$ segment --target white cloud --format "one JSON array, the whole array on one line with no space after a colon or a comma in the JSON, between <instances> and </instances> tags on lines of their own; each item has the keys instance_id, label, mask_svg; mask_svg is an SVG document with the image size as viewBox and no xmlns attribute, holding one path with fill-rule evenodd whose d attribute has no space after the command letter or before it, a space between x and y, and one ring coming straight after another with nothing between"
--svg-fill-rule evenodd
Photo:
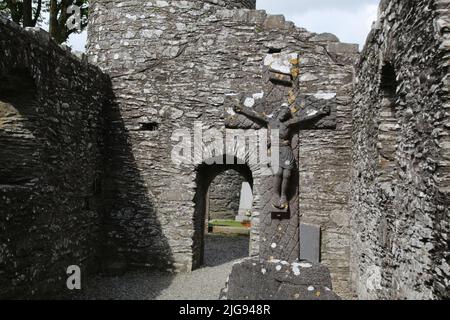
<instances>
[{"instance_id":1,"label":"white cloud","mask_svg":"<svg viewBox=\"0 0 450 320\"><path fill-rule=\"evenodd\" d=\"M279 10L278 13L295 11L300 13L300 11L305 12L310 10L325 9L342 9L349 10L354 9L358 7L363 6L370 4L378 3L378 0L311 0L280 0L276 1L272 0L257 0L257 5L258 9L266 9L270 11Z\"/></svg>"},{"instance_id":2,"label":"white cloud","mask_svg":"<svg viewBox=\"0 0 450 320\"><path fill-rule=\"evenodd\" d=\"M83 52L85 52L85 47L87 39L87 33L88 32L84 31L80 33L75 33L71 34L68 40L68 43L72 49L73 50Z\"/></svg>"},{"instance_id":3,"label":"white cloud","mask_svg":"<svg viewBox=\"0 0 450 320\"><path fill-rule=\"evenodd\" d=\"M270 0L257 0L258 9L263 9L272 14L284 14L288 20L295 22L297 26L305 28L310 31L319 33L326 32L332 33L339 37L341 41L363 45L370 30L372 23L376 20L379 0L297 0L280 0L276 1Z\"/></svg>"}]
</instances>

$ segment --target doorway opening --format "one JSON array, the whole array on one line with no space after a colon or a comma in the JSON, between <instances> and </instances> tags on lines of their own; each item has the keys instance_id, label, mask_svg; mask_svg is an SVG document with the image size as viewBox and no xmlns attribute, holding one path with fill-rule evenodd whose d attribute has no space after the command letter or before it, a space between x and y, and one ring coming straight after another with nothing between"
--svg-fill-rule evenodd
<instances>
[{"instance_id":1,"label":"doorway opening","mask_svg":"<svg viewBox=\"0 0 450 320\"><path fill-rule=\"evenodd\" d=\"M36 109L38 105L37 90L33 79L27 69L18 68L10 71L10 73L0 77L0 141L2 161L0 168L0 184L18 187L22 187L33 181L39 171L39 143L36 137L36 131L39 126L39 118Z\"/></svg>"},{"instance_id":2,"label":"doorway opening","mask_svg":"<svg viewBox=\"0 0 450 320\"><path fill-rule=\"evenodd\" d=\"M195 232L193 240L193 270L205 266L211 267L220 265L249 256L251 220L253 197L253 178L251 170L246 164L218 164L208 165L204 163L197 168L197 190L195 198L195 211L194 220ZM235 159L234 163L242 163Z\"/></svg>"}]
</instances>

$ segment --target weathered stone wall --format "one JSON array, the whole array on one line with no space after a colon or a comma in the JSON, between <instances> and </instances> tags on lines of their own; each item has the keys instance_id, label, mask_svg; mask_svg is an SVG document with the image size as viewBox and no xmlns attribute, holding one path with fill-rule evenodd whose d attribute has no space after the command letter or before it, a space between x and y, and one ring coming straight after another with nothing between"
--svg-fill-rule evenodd
<instances>
[{"instance_id":1,"label":"weathered stone wall","mask_svg":"<svg viewBox=\"0 0 450 320\"><path fill-rule=\"evenodd\" d=\"M238 93L259 94L262 90L262 65L266 54L277 52L298 52L300 56L300 87L304 96L314 96L320 99L337 99L337 130L305 131L300 134L300 204L303 221L321 224L323 231L322 260L330 267L338 293L347 292L349 275L349 183L351 120L351 99L354 62L358 55L357 46L339 43L335 36L328 34L317 35L296 27L281 16L269 16L264 11L246 10L229 10L199 1L149 1L144 8L140 3L109 0L91 2L91 9L88 48L90 60L111 76L118 104L111 114L111 146L110 191L114 196L109 203L109 244L112 249L111 255L127 261L132 265L147 266L157 265L169 269L190 270L194 264L195 249L201 245L193 244L195 220L197 169L195 164L178 166L171 161L172 141L171 136L175 129L186 128L193 130L195 121L202 121L204 130L215 128L223 133L224 127L223 107L225 95ZM258 179L254 180L255 201L251 247L252 254L258 253Z\"/></svg>"},{"instance_id":2,"label":"weathered stone wall","mask_svg":"<svg viewBox=\"0 0 450 320\"><path fill-rule=\"evenodd\" d=\"M450 182L449 87L448 78L450 2L441 0L409 1L382 1L378 20L370 34L359 64L355 97L353 146L354 168L353 172L352 229L352 252L351 256L352 280L359 297L364 299L425 299L450 297L449 285L450 273L449 258Z\"/></svg>"},{"instance_id":3,"label":"weathered stone wall","mask_svg":"<svg viewBox=\"0 0 450 320\"><path fill-rule=\"evenodd\" d=\"M246 179L239 173L233 170L228 170L214 179L209 188L209 204L208 208L209 212L209 219L213 220L215 219L230 220L234 220L238 214L239 211L240 199L242 184Z\"/></svg>"},{"instance_id":4,"label":"weathered stone wall","mask_svg":"<svg viewBox=\"0 0 450 320\"><path fill-rule=\"evenodd\" d=\"M242 8L255 9L256 5L256 0L200 0L213 5L217 5L225 7L230 9L237 8Z\"/></svg>"},{"instance_id":5,"label":"weathered stone wall","mask_svg":"<svg viewBox=\"0 0 450 320\"><path fill-rule=\"evenodd\" d=\"M108 79L96 68L87 64L86 60L81 60L58 45L43 30L31 28L25 30L0 17L0 298L28 297L42 297L48 293L66 288L66 268L71 265L79 265L85 275L92 267L100 244L99 237L101 179L102 115L108 94Z\"/></svg>"}]
</instances>

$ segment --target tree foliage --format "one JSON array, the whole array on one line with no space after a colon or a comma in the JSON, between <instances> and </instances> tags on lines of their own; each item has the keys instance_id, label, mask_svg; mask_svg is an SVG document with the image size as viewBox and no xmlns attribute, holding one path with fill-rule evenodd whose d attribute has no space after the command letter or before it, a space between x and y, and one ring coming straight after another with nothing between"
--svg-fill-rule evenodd
<instances>
[{"instance_id":1,"label":"tree foliage","mask_svg":"<svg viewBox=\"0 0 450 320\"><path fill-rule=\"evenodd\" d=\"M42 9L43 1L47 0L0 0L0 11L3 11L7 13L13 21L26 27L35 27L40 18L42 13Z\"/></svg>"},{"instance_id":2,"label":"tree foliage","mask_svg":"<svg viewBox=\"0 0 450 320\"><path fill-rule=\"evenodd\" d=\"M0 11L5 13L15 22L25 27L35 27L40 22L49 24L49 31L51 35L58 43L62 43L66 41L72 33L78 32L84 30L87 25L89 0L0 0ZM77 6L80 10L80 28L69 28L67 24L74 12L67 10L72 6Z\"/></svg>"},{"instance_id":3,"label":"tree foliage","mask_svg":"<svg viewBox=\"0 0 450 320\"><path fill-rule=\"evenodd\" d=\"M70 35L75 32L78 32L79 30L75 29L69 29L67 25L68 20L72 14L68 12L69 7L74 5L80 8L80 18L80 31L86 28L87 24L88 8L88 0L49 0L48 10L49 8L49 31L51 35L55 38L57 42L61 43L67 40Z\"/></svg>"}]
</instances>

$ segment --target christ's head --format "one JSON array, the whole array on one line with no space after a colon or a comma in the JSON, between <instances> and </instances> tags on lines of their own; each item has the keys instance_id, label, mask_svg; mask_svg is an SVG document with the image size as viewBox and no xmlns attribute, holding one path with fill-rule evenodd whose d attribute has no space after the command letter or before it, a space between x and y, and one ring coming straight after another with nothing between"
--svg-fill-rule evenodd
<instances>
[{"instance_id":1,"label":"christ's head","mask_svg":"<svg viewBox=\"0 0 450 320\"><path fill-rule=\"evenodd\" d=\"M291 117L292 116L291 111L289 108L288 104L283 104L281 107L277 117L278 120L282 122L289 120Z\"/></svg>"}]
</instances>

